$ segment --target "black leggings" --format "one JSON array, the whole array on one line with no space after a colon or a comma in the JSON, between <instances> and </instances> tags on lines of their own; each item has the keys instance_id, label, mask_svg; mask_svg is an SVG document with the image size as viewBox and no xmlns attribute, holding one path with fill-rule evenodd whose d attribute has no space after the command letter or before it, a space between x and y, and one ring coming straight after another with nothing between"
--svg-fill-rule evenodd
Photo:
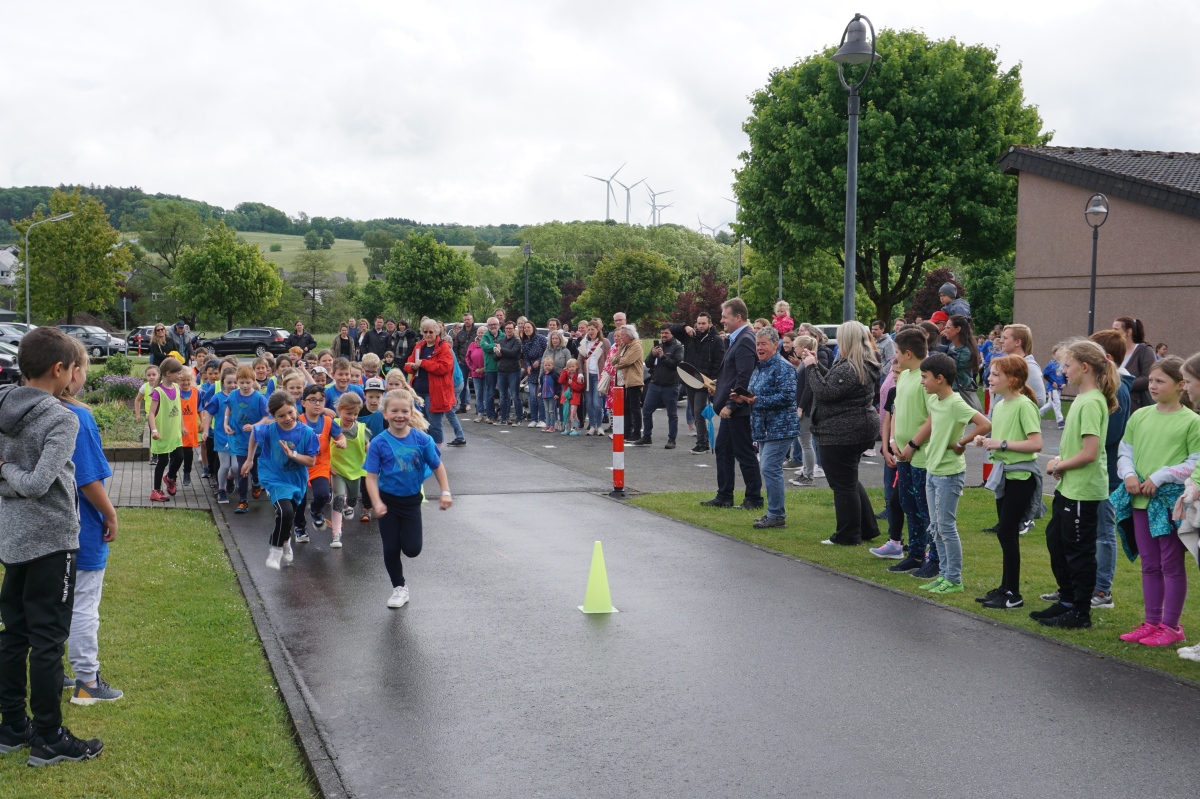
<instances>
[{"instance_id":1,"label":"black leggings","mask_svg":"<svg viewBox=\"0 0 1200 799\"><path fill-rule=\"evenodd\" d=\"M186 476L190 476L192 470L194 458L194 449L190 447L184 447L182 450L182 458L183 474Z\"/></svg>"},{"instance_id":2,"label":"black leggings","mask_svg":"<svg viewBox=\"0 0 1200 799\"><path fill-rule=\"evenodd\" d=\"M406 585L401 562L401 554L410 558L415 558L420 554L422 547L422 529L421 506L423 499L421 494L400 497L380 491L380 498L389 511L377 520L383 545L384 562L393 586L397 587Z\"/></svg>"},{"instance_id":3,"label":"black leggings","mask_svg":"<svg viewBox=\"0 0 1200 799\"><path fill-rule=\"evenodd\" d=\"M275 510L275 520L270 542L271 547L281 547L292 537L295 515L295 506L291 499L282 498L272 503Z\"/></svg>"},{"instance_id":4,"label":"black leggings","mask_svg":"<svg viewBox=\"0 0 1200 799\"><path fill-rule=\"evenodd\" d=\"M1017 595L1021 595L1019 590L1021 561L1019 545L1019 529L1032 501L1036 483L1032 476L1023 480L1006 479L1004 485L1004 496L996 500L998 520L998 538L1002 553L1003 567L1000 587Z\"/></svg>"},{"instance_id":5,"label":"black leggings","mask_svg":"<svg viewBox=\"0 0 1200 799\"><path fill-rule=\"evenodd\" d=\"M305 511L308 506L311 496L311 510L314 521L322 515L325 507L331 498L332 494L331 484L329 478L323 477L316 477L311 480L307 494L297 507L295 511L295 529L299 532L303 532L306 528L306 520Z\"/></svg>"},{"instance_id":6,"label":"black leggings","mask_svg":"<svg viewBox=\"0 0 1200 799\"><path fill-rule=\"evenodd\" d=\"M160 453L154 466L153 485L154 490L161 491L164 471L170 479L175 480L184 458L184 448L180 447L169 453Z\"/></svg>"}]
</instances>

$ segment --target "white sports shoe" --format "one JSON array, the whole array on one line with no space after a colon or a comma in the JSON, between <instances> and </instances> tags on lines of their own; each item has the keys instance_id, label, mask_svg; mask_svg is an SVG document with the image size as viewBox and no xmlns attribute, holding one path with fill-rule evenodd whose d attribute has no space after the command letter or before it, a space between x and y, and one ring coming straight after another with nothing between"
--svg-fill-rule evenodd
<instances>
[{"instance_id":1,"label":"white sports shoe","mask_svg":"<svg viewBox=\"0 0 1200 799\"><path fill-rule=\"evenodd\" d=\"M816 466L813 473L813 478L826 478L825 472L822 467Z\"/></svg>"},{"instance_id":2,"label":"white sports shoe","mask_svg":"<svg viewBox=\"0 0 1200 799\"><path fill-rule=\"evenodd\" d=\"M546 422L543 421L539 421L536 425L537 428L542 429L546 428Z\"/></svg>"},{"instance_id":3,"label":"white sports shoe","mask_svg":"<svg viewBox=\"0 0 1200 799\"><path fill-rule=\"evenodd\" d=\"M268 555L266 559L266 567L276 570L281 570L281 562L283 555L283 547L270 547Z\"/></svg>"},{"instance_id":4,"label":"white sports shoe","mask_svg":"<svg viewBox=\"0 0 1200 799\"><path fill-rule=\"evenodd\" d=\"M342 548L341 535L340 533L338 534L334 534L330 544L330 548Z\"/></svg>"},{"instance_id":5,"label":"white sports shoe","mask_svg":"<svg viewBox=\"0 0 1200 799\"><path fill-rule=\"evenodd\" d=\"M394 588L392 593L387 603L387 607L394 609L400 608L407 604L409 600L409 591L407 586L400 586Z\"/></svg>"},{"instance_id":6,"label":"white sports shoe","mask_svg":"<svg viewBox=\"0 0 1200 799\"><path fill-rule=\"evenodd\" d=\"M294 556L290 538L282 548L282 565L289 565L293 564Z\"/></svg>"},{"instance_id":7,"label":"white sports shoe","mask_svg":"<svg viewBox=\"0 0 1200 799\"><path fill-rule=\"evenodd\" d=\"M1182 647L1177 650L1178 656L1181 658L1191 660L1196 662L1200 662L1200 645L1195 645L1190 647Z\"/></svg>"},{"instance_id":8,"label":"white sports shoe","mask_svg":"<svg viewBox=\"0 0 1200 799\"><path fill-rule=\"evenodd\" d=\"M538 426L536 422L531 421L527 426L529 428L535 428Z\"/></svg>"}]
</instances>

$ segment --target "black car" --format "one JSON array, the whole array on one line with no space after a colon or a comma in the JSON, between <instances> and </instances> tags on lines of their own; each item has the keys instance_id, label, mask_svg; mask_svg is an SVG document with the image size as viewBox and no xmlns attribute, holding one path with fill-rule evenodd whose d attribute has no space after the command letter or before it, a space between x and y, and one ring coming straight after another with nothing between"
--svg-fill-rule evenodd
<instances>
[{"instance_id":1,"label":"black car","mask_svg":"<svg viewBox=\"0 0 1200 799\"><path fill-rule=\"evenodd\" d=\"M76 338L84 344L90 356L95 357L107 356L116 353L124 353L128 350L125 340L110 334L101 327L96 326L73 324L65 324L56 326L72 337Z\"/></svg>"},{"instance_id":2,"label":"black car","mask_svg":"<svg viewBox=\"0 0 1200 799\"><path fill-rule=\"evenodd\" d=\"M238 328L216 338L199 340L199 345L211 349L215 355L244 354L252 354L260 356L267 352L278 355L287 351L286 341L289 335L287 331L275 328Z\"/></svg>"},{"instance_id":3,"label":"black car","mask_svg":"<svg viewBox=\"0 0 1200 799\"><path fill-rule=\"evenodd\" d=\"M139 346L143 355L148 352L150 341L155 325L147 325L133 328L128 334L126 338L128 353L138 353Z\"/></svg>"},{"instance_id":4,"label":"black car","mask_svg":"<svg viewBox=\"0 0 1200 799\"><path fill-rule=\"evenodd\" d=\"M17 347L12 345L0 342L0 385L20 382L21 375L17 361Z\"/></svg>"}]
</instances>

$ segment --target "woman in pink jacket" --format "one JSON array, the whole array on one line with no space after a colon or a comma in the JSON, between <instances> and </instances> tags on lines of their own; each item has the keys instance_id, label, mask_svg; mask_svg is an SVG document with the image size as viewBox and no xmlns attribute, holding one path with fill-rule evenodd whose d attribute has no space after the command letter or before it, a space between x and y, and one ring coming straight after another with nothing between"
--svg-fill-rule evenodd
<instances>
[{"instance_id":1,"label":"woman in pink jacket","mask_svg":"<svg viewBox=\"0 0 1200 799\"><path fill-rule=\"evenodd\" d=\"M466 363L468 370L467 377L471 379L475 390L476 406L476 418L472 421L479 422L483 420L485 403L483 398L484 392L484 356L480 341L487 330L486 326L480 325L475 340L469 344L466 353Z\"/></svg>"}]
</instances>

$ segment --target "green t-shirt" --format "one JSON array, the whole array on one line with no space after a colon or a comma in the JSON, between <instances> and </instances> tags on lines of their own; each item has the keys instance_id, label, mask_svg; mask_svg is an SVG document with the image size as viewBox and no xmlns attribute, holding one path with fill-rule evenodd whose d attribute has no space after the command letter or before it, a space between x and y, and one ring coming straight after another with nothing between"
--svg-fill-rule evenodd
<instances>
[{"instance_id":1,"label":"green t-shirt","mask_svg":"<svg viewBox=\"0 0 1200 799\"><path fill-rule=\"evenodd\" d=\"M926 453L925 467L929 475L940 476L949 476L966 471L965 455L956 454L951 447L962 435L966 425L974 416L976 411L967 404L958 393L954 391L943 401L934 394L926 394L926 402L931 422L931 437L922 447L921 451Z\"/></svg>"},{"instance_id":2,"label":"green t-shirt","mask_svg":"<svg viewBox=\"0 0 1200 799\"><path fill-rule=\"evenodd\" d=\"M1108 498L1107 463L1104 443L1106 437L1109 415L1107 402L1103 393L1097 388L1078 395L1072 403L1067 415L1060 443L1060 458L1065 461L1083 450L1083 437L1089 435L1098 436L1099 448L1097 459L1084 467L1063 472L1056 491L1066 498L1079 501L1098 501Z\"/></svg>"},{"instance_id":3,"label":"green t-shirt","mask_svg":"<svg viewBox=\"0 0 1200 799\"><path fill-rule=\"evenodd\" d=\"M1200 417L1186 407L1174 413L1161 413L1156 406L1148 406L1138 410L1130 417L1122 440L1133 448L1135 470L1139 480L1145 480L1164 467L1178 465L1187 460L1191 454L1200 452ZM1132 497L1133 508L1144 509L1149 506L1151 498L1140 495Z\"/></svg>"},{"instance_id":4,"label":"green t-shirt","mask_svg":"<svg viewBox=\"0 0 1200 799\"><path fill-rule=\"evenodd\" d=\"M893 436L896 440L898 448L902 450L918 431L925 421L929 414L926 403L926 395L921 383L921 374L919 370L914 369L901 372L896 381L896 388ZM910 462L913 467L924 469L926 461L925 454L927 448L923 447L915 452Z\"/></svg>"},{"instance_id":5,"label":"green t-shirt","mask_svg":"<svg viewBox=\"0 0 1200 799\"><path fill-rule=\"evenodd\" d=\"M498 331L495 336L489 331L484 333L480 343L484 358L484 373L497 373L497 359L493 350L494 346L504 340L504 334Z\"/></svg>"},{"instance_id":6,"label":"green t-shirt","mask_svg":"<svg viewBox=\"0 0 1200 799\"><path fill-rule=\"evenodd\" d=\"M1040 433L1040 415L1035 403L1021 393L1012 400L1000 400L993 410L991 438L1001 441L1025 441L1032 433ZM1021 453L1010 450L992 450L991 459L994 463L1009 464L1032 461L1036 459L1036 453ZM1027 472L1011 472L1004 478L1019 480L1032 478L1032 474Z\"/></svg>"}]
</instances>

